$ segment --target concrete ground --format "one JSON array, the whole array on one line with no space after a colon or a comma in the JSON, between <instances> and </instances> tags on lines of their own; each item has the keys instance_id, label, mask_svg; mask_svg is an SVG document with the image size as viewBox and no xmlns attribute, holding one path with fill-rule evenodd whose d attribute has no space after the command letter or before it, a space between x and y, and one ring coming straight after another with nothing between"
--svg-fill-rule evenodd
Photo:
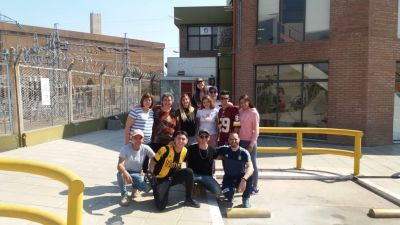
<instances>
[{"instance_id":1,"label":"concrete ground","mask_svg":"<svg viewBox=\"0 0 400 225\"><path fill-rule=\"evenodd\" d=\"M83 225L158 224L289 224L399 224L400 219L374 219L367 216L369 208L399 208L396 204L400 205L400 144L394 145L363 148L363 157L361 161L361 175L353 182L353 159L341 156L327 155L305 155L303 161L303 170L295 170L296 160L295 156L290 154L259 154L258 161L260 171L260 193L251 197L252 206L269 208L272 218L252 219L238 219L226 218L225 211L227 207L238 207L241 203L241 197L237 196L232 205L222 201L218 201L210 194L197 198L202 203L201 208L197 209L183 206L184 193L182 188L178 186L171 192L170 203L166 210L161 212L155 209L152 194L143 194L127 207L118 206L120 196L116 181L116 165L123 138L123 131L111 131L103 130L66 139L0 153L0 157L26 159L50 163L68 168L78 174L85 182L83 221ZM66 214L67 194L65 185L43 177L28 174L4 171L0 171L0 203L12 203L35 207L47 210L65 218ZM294 146L294 140L260 138L258 146ZM26 225L37 223L11 218L0 218L0 224ZM345 146L334 146L318 142L305 142L306 146L349 148ZM221 175L221 164L217 163L218 175Z\"/></svg>"}]
</instances>

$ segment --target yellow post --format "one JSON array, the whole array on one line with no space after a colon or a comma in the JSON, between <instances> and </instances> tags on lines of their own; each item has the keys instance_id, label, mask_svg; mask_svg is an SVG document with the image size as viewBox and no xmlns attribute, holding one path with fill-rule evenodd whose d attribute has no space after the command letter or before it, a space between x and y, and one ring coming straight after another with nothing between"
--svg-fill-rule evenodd
<instances>
[{"instance_id":1,"label":"yellow post","mask_svg":"<svg viewBox=\"0 0 400 225\"><path fill-rule=\"evenodd\" d=\"M361 151L361 145L362 133L356 133L354 137L355 138L354 143L354 174L355 176L359 175L360 171L360 167Z\"/></svg>"},{"instance_id":2,"label":"yellow post","mask_svg":"<svg viewBox=\"0 0 400 225\"><path fill-rule=\"evenodd\" d=\"M297 130L296 133L296 145L297 151L296 156L297 160L296 161L296 168L300 170L301 168L302 170L302 160L303 142L303 135L301 131L299 130Z\"/></svg>"},{"instance_id":3,"label":"yellow post","mask_svg":"<svg viewBox=\"0 0 400 225\"><path fill-rule=\"evenodd\" d=\"M67 225L82 225L83 202L83 195L84 185L82 181L80 180L76 180L72 181L69 188L68 201L67 221Z\"/></svg>"}]
</instances>

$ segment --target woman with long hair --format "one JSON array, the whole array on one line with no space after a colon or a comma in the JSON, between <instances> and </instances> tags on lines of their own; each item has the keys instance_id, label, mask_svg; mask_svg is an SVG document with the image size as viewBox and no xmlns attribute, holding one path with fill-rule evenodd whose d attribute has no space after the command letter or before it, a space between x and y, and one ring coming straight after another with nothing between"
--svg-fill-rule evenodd
<instances>
[{"instance_id":1,"label":"woman with long hair","mask_svg":"<svg viewBox=\"0 0 400 225\"><path fill-rule=\"evenodd\" d=\"M215 148L217 147L217 143L218 129L217 131L218 123L218 110L215 106L214 102L210 96L207 95L202 98L201 107L201 108L197 110L196 116L197 120L197 131L204 130L208 131L209 135L210 135L210 139L208 143L211 147Z\"/></svg>"},{"instance_id":2,"label":"woman with long hair","mask_svg":"<svg viewBox=\"0 0 400 225\"><path fill-rule=\"evenodd\" d=\"M240 110L239 108L240 125L241 125L239 133L240 141L239 145L249 151L254 169L252 181L252 194L257 194L259 190L258 185L258 170L256 161L257 155L257 141L259 134L259 114L258 112L252 103L248 95L244 94L239 98Z\"/></svg>"},{"instance_id":3,"label":"woman with long hair","mask_svg":"<svg viewBox=\"0 0 400 225\"><path fill-rule=\"evenodd\" d=\"M195 87L196 87L194 95L192 97L192 106L196 108L200 108L201 106L203 96L207 95L208 94L208 90L207 86L204 81L203 78L199 77L195 79Z\"/></svg>"},{"instance_id":4,"label":"woman with long hair","mask_svg":"<svg viewBox=\"0 0 400 225\"><path fill-rule=\"evenodd\" d=\"M180 99L179 109L178 113L179 123L179 130L182 130L187 132L188 136L188 145L189 145L193 144L196 140L196 111L194 107L191 104L190 98L188 94L183 94Z\"/></svg>"}]
</instances>

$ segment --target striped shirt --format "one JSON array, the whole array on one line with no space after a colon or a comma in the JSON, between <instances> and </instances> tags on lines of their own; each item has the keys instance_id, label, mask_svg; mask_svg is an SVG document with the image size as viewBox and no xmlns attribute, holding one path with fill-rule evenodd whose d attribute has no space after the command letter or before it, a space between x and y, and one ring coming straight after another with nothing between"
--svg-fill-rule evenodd
<instances>
[{"instance_id":1,"label":"striped shirt","mask_svg":"<svg viewBox=\"0 0 400 225\"><path fill-rule=\"evenodd\" d=\"M146 144L151 142L152 129L154 121L153 117L154 113L151 108L146 114L141 107L137 107L135 108L134 108L130 111L129 116L130 117L135 121L133 125L132 125L130 129L131 133L134 129L139 129L143 131L144 135L144 143Z\"/></svg>"}]
</instances>

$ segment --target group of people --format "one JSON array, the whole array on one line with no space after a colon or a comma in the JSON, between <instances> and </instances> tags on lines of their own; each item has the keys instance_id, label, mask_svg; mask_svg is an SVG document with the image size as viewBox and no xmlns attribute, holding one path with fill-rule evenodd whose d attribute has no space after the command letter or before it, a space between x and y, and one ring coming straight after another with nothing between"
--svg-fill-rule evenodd
<instances>
[{"instance_id":1,"label":"group of people","mask_svg":"<svg viewBox=\"0 0 400 225\"><path fill-rule=\"evenodd\" d=\"M147 93L142 96L139 107L132 108L128 116L125 126L125 145L121 148L119 157L117 178L121 193L120 205L124 206L129 205L130 199L137 197L140 191L148 193L152 189L156 207L161 210L167 206L170 187L182 183L185 187L185 205L198 208L200 204L192 198L192 191L195 183L201 184L208 190L218 196L223 194L227 201L232 201L236 191L242 192L242 207L250 208L250 195L258 193L258 176L256 160L257 155L256 151L259 126L259 114L252 104L248 95L242 95L239 99L239 106L236 106L229 101L229 91L221 91L218 99L218 90L215 86L207 87L202 78L197 78L195 82L196 90L191 98L187 93L181 96L178 109L173 108L174 99L172 93L164 93L161 98L161 105L154 105L153 96ZM214 177L216 159L222 160L224 174L221 186ZM126 184L131 184L133 188L131 196L127 194Z\"/></svg>"}]
</instances>

